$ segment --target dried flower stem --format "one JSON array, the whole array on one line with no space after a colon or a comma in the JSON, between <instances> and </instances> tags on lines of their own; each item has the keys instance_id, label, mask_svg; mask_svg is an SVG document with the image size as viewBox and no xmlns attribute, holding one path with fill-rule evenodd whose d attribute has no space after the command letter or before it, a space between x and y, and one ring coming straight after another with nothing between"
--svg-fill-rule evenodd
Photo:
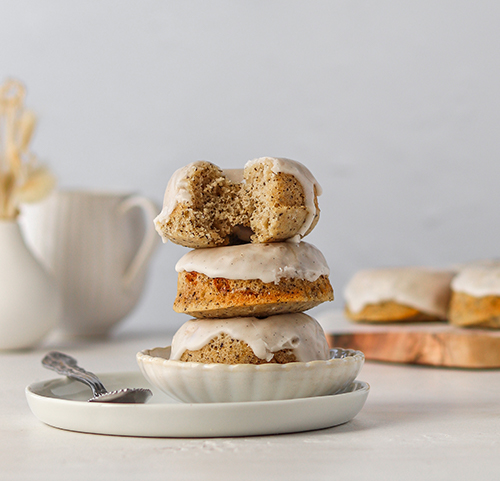
<instances>
[{"instance_id":1,"label":"dried flower stem","mask_svg":"<svg viewBox=\"0 0 500 481\"><path fill-rule=\"evenodd\" d=\"M23 107L26 93L24 86L20 82L13 80L7 80L0 88L0 219L15 219L19 213L19 203L24 202L34 202L39 200L49 193L55 185L55 179L46 168L36 166L36 156L28 149L36 123L35 115Z\"/></svg>"}]
</instances>

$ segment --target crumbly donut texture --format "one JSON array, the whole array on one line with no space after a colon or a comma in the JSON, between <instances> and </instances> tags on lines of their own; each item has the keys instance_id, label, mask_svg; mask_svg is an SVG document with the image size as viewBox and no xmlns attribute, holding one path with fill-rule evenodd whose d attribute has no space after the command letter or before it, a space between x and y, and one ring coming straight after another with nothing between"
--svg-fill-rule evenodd
<instances>
[{"instance_id":1,"label":"crumbly donut texture","mask_svg":"<svg viewBox=\"0 0 500 481\"><path fill-rule=\"evenodd\" d=\"M202 161L191 164L174 175L175 181L169 183L165 196L164 208L155 221L155 226L164 241L168 240L186 247L197 248L220 246L240 243L244 241L259 242L280 242L297 236L300 238L308 234L318 222L319 212L317 197L320 189L319 185L313 184L312 214L307 204L306 192L302 183L297 176L286 172L275 171L273 162L281 159L263 158L247 163L243 173L243 181L239 181L210 162Z\"/></svg>"},{"instance_id":2,"label":"crumbly donut texture","mask_svg":"<svg viewBox=\"0 0 500 481\"><path fill-rule=\"evenodd\" d=\"M477 297L461 292L453 292L451 299L449 313L449 323L459 326L469 326L495 328L500 328L500 296L496 295L488 295L481 297Z\"/></svg>"},{"instance_id":3,"label":"crumbly donut texture","mask_svg":"<svg viewBox=\"0 0 500 481\"><path fill-rule=\"evenodd\" d=\"M243 316L269 316L274 314L300 312L310 309L324 302L333 300L333 290L327 276L321 276L313 282L298 278L283 278L277 283L265 283L258 279L246 280L236 280L221 278L211 278L201 273L181 271L178 275L178 285L177 294L174 304L174 311L187 314L197 318L227 318Z\"/></svg>"},{"instance_id":4,"label":"crumbly donut texture","mask_svg":"<svg viewBox=\"0 0 500 481\"><path fill-rule=\"evenodd\" d=\"M345 313L348 318L354 321L369 322L409 322L432 321L438 321L443 320L438 317L421 312L413 307L403 305L393 301L385 301L378 304L372 304L366 305L360 312L352 312L347 305L345 308Z\"/></svg>"},{"instance_id":5,"label":"crumbly donut texture","mask_svg":"<svg viewBox=\"0 0 500 481\"><path fill-rule=\"evenodd\" d=\"M223 333L213 339L206 345L200 349L195 351L185 351L179 361L188 362L231 364L255 364L253 365L273 363L282 364L297 361L296 357L290 349L285 349L275 352L271 360L262 359L256 356L247 343L243 341L234 339Z\"/></svg>"}]
</instances>

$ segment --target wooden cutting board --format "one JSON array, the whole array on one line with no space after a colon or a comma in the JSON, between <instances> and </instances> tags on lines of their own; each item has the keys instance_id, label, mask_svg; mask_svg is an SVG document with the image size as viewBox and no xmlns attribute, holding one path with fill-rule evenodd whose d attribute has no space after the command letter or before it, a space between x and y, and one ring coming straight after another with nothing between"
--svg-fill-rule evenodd
<instances>
[{"instance_id":1,"label":"wooden cutting board","mask_svg":"<svg viewBox=\"0 0 500 481\"><path fill-rule=\"evenodd\" d=\"M329 346L360 350L364 353L366 359L387 362L477 369L500 368L500 331L470 328L458 328L445 323L391 324L383 324L379 325L352 323L348 321L339 321L330 324L326 330Z\"/></svg>"}]
</instances>

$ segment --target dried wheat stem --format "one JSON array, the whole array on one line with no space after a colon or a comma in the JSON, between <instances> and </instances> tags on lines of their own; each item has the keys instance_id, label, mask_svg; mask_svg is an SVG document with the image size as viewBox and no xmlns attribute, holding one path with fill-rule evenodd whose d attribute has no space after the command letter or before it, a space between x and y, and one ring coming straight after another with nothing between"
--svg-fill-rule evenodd
<instances>
[{"instance_id":1,"label":"dried wheat stem","mask_svg":"<svg viewBox=\"0 0 500 481\"><path fill-rule=\"evenodd\" d=\"M48 194L55 184L55 179L46 168L36 166L36 157L29 151L29 146L36 123L36 118L33 113L24 109L24 101L26 92L24 87L20 82L13 80L7 80L0 88L0 219L14 219L19 213L19 202L36 202Z\"/></svg>"}]
</instances>

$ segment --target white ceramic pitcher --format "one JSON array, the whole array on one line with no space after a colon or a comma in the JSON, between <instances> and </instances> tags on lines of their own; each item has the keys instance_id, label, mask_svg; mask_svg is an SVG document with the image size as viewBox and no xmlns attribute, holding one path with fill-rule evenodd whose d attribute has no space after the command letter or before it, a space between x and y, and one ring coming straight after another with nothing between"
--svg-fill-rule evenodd
<instances>
[{"instance_id":1,"label":"white ceramic pitcher","mask_svg":"<svg viewBox=\"0 0 500 481\"><path fill-rule=\"evenodd\" d=\"M102 336L129 313L138 301L143 290L149 260L158 242L158 237L153 227L153 220L159 208L146 197L124 193L80 191L56 191L43 202L23 207L21 222L27 243L45 266L53 273L62 291L64 309L61 330L65 335L78 336Z\"/></svg>"}]
</instances>

